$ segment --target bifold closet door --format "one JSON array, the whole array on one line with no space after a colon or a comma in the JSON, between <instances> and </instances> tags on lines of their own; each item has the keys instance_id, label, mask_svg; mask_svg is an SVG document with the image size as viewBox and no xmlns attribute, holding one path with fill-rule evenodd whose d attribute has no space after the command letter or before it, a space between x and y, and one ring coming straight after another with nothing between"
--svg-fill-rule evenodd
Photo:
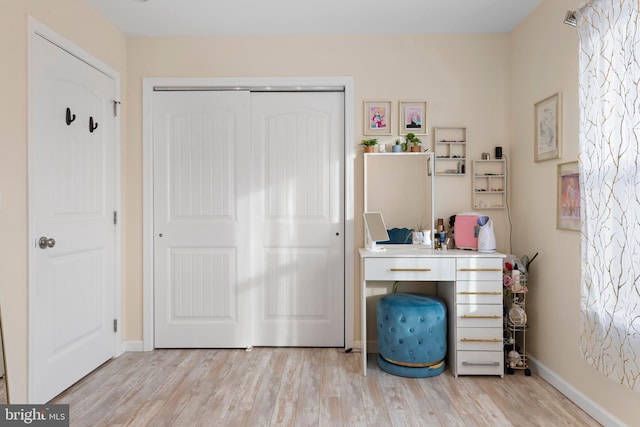
<instances>
[{"instance_id":1,"label":"bifold closet door","mask_svg":"<svg viewBox=\"0 0 640 427\"><path fill-rule=\"evenodd\" d=\"M250 222L249 153L250 127L247 121L250 113L250 92L236 92L186 91L182 92L155 92L153 96L154 203L154 326L156 347L200 348L211 347L245 347L251 345L251 277L249 245L250 237L248 226Z\"/></svg>"},{"instance_id":2,"label":"bifold closet door","mask_svg":"<svg viewBox=\"0 0 640 427\"><path fill-rule=\"evenodd\" d=\"M344 102L342 93L264 93L205 91L178 92L154 92L154 242L155 346L224 348L258 346L344 346L344 213L343 202Z\"/></svg>"}]
</instances>

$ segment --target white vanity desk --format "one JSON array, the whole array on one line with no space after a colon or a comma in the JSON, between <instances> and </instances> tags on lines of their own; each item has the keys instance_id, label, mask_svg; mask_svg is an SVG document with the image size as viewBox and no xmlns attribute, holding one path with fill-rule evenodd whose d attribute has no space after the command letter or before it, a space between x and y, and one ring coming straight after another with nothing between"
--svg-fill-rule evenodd
<instances>
[{"instance_id":1,"label":"white vanity desk","mask_svg":"<svg viewBox=\"0 0 640 427\"><path fill-rule=\"evenodd\" d=\"M371 281L398 281L437 282L437 294L447 303L448 335L447 364L453 375L504 375L503 334L503 299L502 270L504 254L498 253L486 254L464 250L436 250L414 245L388 245L384 251L372 251L360 249L361 298L360 302L361 322L362 360L363 376L367 371L367 283Z\"/></svg>"}]
</instances>

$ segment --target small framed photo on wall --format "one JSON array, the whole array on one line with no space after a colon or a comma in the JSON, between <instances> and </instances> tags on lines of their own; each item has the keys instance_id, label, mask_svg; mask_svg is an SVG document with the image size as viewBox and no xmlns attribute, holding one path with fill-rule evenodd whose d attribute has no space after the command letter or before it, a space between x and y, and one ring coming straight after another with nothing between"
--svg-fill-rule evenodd
<instances>
[{"instance_id":1,"label":"small framed photo on wall","mask_svg":"<svg viewBox=\"0 0 640 427\"><path fill-rule=\"evenodd\" d=\"M428 133L427 120L427 101L399 101L399 135L406 135L409 133L413 133L417 135L425 135Z\"/></svg>"},{"instance_id":2,"label":"small framed photo on wall","mask_svg":"<svg viewBox=\"0 0 640 427\"><path fill-rule=\"evenodd\" d=\"M561 122L562 118L561 111L561 94L557 93L535 104L534 133L535 137L534 150L534 160L538 162L553 159L557 159L561 157L561 131L562 133Z\"/></svg>"},{"instance_id":3,"label":"small framed photo on wall","mask_svg":"<svg viewBox=\"0 0 640 427\"><path fill-rule=\"evenodd\" d=\"M557 229L580 231L581 224L580 209L580 185L578 161L558 164L557 203Z\"/></svg>"},{"instance_id":4,"label":"small framed photo on wall","mask_svg":"<svg viewBox=\"0 0 640 427\"><path fill-rule=\"evenodd\" d=\"M364 101L364 135L391 135L391 124L390 120L391 114L391 101Z\"/></svg>"}]
</instances>

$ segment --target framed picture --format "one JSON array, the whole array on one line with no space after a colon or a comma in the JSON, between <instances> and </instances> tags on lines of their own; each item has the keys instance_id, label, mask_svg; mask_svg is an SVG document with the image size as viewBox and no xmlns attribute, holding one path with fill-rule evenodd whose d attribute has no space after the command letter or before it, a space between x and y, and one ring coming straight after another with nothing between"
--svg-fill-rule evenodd
<instances>
[{"instance_id":1,"label":"framed picture","mask_svg":"<svg viewBox=\"0 0 640 427\"><path fill-rule=\"evenodd\" d=\"M391 114L391 101L364 101L364 135L391 135L391 124L390 120Z\"/></svg>"},{"instance_id":2,"label":"framed picture","mask_svg":"<svg viewBox=\"0 0 640 427\"><path fill-rule=\"evenodd\" d=\"M581 221L580 214L580 185L578 161L558 164L557 168L558 172L557 183L557 229L580 231L580 225Z\"/></svg>"},{"instance_id":3,"label":"framed picture","mask_svg":"<svg viewBox=\"0 0 640 427\"><path fill-rule=\"evenodd\" d=\"M561 93L557 93L535 104L535 111L534 132L535 136L534 159L537 162L553 159L561 158Z\"/></svg>"},{"instance_id":4,"label":"framed picture","mask_svg":"<svg viewBox=\"0 0 640 427\"><path fill-rule=\"evenodd\" d=\"M427 103L424 101L399 101L399 135L405 135L409 133L413 133L417 135L427 135Z\"/></svg>"}]
</instances>

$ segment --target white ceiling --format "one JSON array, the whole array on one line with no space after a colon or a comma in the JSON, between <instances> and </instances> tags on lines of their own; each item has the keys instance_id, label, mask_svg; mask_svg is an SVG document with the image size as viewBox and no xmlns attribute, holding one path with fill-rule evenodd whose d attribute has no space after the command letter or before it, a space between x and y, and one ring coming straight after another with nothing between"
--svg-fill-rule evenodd
<instances>
[{"instance_id":1,"label":"white ceiling","mask_svg":"<svg viewBox=\"0 0 640 427\"><path fill-rule=\"evenodd\" d=\"M126 34L132 36L213 35L292 35L315 34L398 34L510 32L543 0L320 0L95 0L84 0Z\"/></svg>"}]
</instances>

